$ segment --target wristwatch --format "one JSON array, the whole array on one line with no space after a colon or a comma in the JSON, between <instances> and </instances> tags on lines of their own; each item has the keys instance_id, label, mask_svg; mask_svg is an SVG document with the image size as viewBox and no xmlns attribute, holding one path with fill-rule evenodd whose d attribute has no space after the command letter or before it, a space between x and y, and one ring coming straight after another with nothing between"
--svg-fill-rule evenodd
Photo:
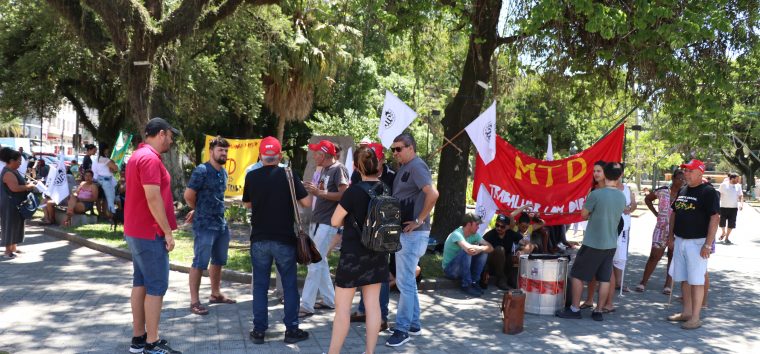
<instances>
[{"instance_id":1,"label":"wristwatch","mask_svg":"<svg viewBox=\"0 0 760 354\"><path fill-rule=\"evenodd\" d=\"M417 218L413 221L415 221L415 224L421 225L421 224L418 218Z\"/></svg>"},{"instance_id":2,"label":"wristwatch","mask_svg":"<svg viewBox=\"0 0 760 354\"><path fill-rule=\"evenodd\" d=\"M712 247L711 245L705 244L704 243L703 248L707 249L711 249Z\"/></svg>"}]
</instances>

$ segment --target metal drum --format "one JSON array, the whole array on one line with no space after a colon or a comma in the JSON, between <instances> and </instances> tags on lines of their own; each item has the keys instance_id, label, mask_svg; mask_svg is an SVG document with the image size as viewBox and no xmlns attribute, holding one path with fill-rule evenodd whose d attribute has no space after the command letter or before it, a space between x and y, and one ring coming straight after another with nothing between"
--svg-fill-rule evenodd
<instances>
[{"instance_id":1,"label":"metal drum","mask_svg":"<svg viewBox=\"0 0 760 354\"><path fill-rule=\"evenodd\" d=\"M568 264L568 258L554 255L521 255L519 263L519 286L522 291L526 293L525 306L525 312L533 314L546 315L553 315L555 311L563 308L565 304L565 297L567 280Z\"/></svg>"}]
</instances>

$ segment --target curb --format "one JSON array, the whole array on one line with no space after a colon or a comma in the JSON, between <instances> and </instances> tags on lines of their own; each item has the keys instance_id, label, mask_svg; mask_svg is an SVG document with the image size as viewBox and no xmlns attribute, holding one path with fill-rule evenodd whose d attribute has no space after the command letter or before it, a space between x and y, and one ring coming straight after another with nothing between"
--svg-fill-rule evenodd
<instances>
[{"instance_id":1,"label":"curb","mask_svg":"<svg viewBox=\"0 0 760 354\"><path fill-rule=\"evenodd\" d=\"M64 239L82 246L96 250L100 252L108 254L131 261L132 257L131 252L98 243L82 237L74 233L67 232L57 227L44 226L44 234L52 236L60 239ZM250 284L252 279L251 274L227 269L222 269L222 280L240 283ZM184 273L189 273L191 267L171 262L170 263L170 270L172 270ZM207 271L204 271L204 276L208 276ZM274 278L272 282L274 285Z\"/></svg>"},{"instance_id":2,"label":"curb","mask_svg":"<svg viewBox=\"0 0 760 354\"><path fill-rule=\"evenodd\" d=\"M69 241L76 244L104 253L127 260L131 262L132 258L131 252L122 249L116 248L95 242L74 233L69 232L57 227L43 226L44 234ZM418 290L431 291L456 288L456 282L448 279L442 279L430 278L428 279L422 279L418 284ZM222 280L239 283L251 284L252 280L251 273L242 272L226 269L222 269ZM188 274L192 267L171 262L170 263L170 270L172 270ZM298 278L299 287L303 287L304 279ZM270 286L275 286L275 280L273 277L270 282ZM203 272L204 276L208 276L207 270Z\"/></svg>"}]
</instances>

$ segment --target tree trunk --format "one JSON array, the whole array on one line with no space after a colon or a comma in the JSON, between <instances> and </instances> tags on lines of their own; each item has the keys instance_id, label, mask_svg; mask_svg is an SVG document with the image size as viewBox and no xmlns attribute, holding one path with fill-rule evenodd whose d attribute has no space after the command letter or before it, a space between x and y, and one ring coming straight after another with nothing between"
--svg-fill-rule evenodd
<instances>
[{"instance_id":1,"label":"tree trunk","mask_svg":"<svg viewBox=\"0 0 760 354\"><path fill-rule=\"evenodd\" d=\"M151 101L153 88L152 75L152 67L154 64L155 50L154 45L148 35L144 33L144 29L136 28L129 54L127 54L127 62L124 64L126 77L124 79L127 85L127 98L129 103L130 111L129 118L133 123L140 133L144 133L144 127L149 119L150 115Z\"/></svg>"},{"instance_id":2,"label":"tree trunk","mask_svg":"<svg viewBox=\"0 0 760 354\"><path fill-rule=\"evenodd\" d=\"M477 0L472 9L471 21L473 32L470 37L467 56L457 93L452 102L446 107L443 122L445 136L452 137L458 133L479 115L485 98L485 90L477 82L489 83L491 76L491 58L498 44L497 27L502 0ZM443 148L439 164L438 187L440 195L435 207L435 215L431 235L441 243L451 231L460 226L462 217L465 211L465 200L469 167L470 140L465 132L452 142L464 151L460 153L452 147Z\"/></svg>"},{"instance_id":3,"label":"tree trunk","mask_svg":"<svg viewBox=\"0 0 760 354\"><path fill-rule=\"evenodd\" d=\"M284 133L286 121L286 119L282 117L278 117L277 132L277 139L283 144Z\"/></svg>"}]
</instances>

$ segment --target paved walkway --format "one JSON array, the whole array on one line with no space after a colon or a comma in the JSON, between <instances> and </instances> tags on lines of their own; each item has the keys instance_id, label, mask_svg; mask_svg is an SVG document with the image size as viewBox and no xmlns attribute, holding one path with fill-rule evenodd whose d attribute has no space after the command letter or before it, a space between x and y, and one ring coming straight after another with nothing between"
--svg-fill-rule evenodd
<instances>
[{"instance_id":1,"label":"paved walkway","mask_svg":"<svg viewBox=\"0 0 760 354\"><path fill-rule=\"evenodd\" d=\"M455 290L428 291L420 295L424 328L422 337L414 337L410 343L398 349L382 346L387 335L383 334L377 352L436 353L534 352L654 352L747 353L760 351L760 244L760 214L748 208L739 214L739 230L732 236L733 246L720 245L709 266L712 280L709 309L705 311L704 328L686 332L663 318L681 307L677 304L668 309L666 296L660 294L664 266L659 267L644 294L630 293L617 301L617 313L605 316L605 322L593 322L586 312L583 320L562 320L549 316L525 315L525 332L515 336L502 335L498 305L502 292L491 287L484 298L470 299ZM131 331L131 315L128 301L131 278L131 266L129 262L41 234L39 228L29 227L27 240L20 248L26 252L17 259L0 261L0 352L19 353L127 353ZM296 345L283 344L282 306L270 301L272 328L268 331L267 344L254 346L248 339L251 322L251 296L247 284L222 284L228 293L240 301L235 305L212 305L210 315L202 317L190 314L188 310L187 274L172 272L161 323L161 335L185 353L320 353L327 350L330 337L332 312L323 312L305 320L301 327L311 333L311 338ZM633 221L631 252L626 282L632 287L638 283L648 250L654 218L647 214ZM364 326L353 323L343 353L361 353L364 349ZM397 295L392 293L391 312L395 311ZM201 294L209 294L206 279Z\"/></svg>"}]
</instances>

